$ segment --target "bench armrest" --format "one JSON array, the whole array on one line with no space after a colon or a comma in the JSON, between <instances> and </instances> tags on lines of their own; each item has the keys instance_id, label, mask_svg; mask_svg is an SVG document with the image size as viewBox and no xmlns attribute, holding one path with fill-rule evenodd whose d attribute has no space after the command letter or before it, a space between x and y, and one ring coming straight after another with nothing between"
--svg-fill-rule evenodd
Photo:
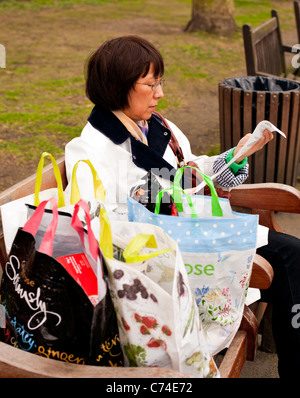
<instances>
[{"instance_id":1,"label":"bench armrest","mask_svg":"<svg viewBox=\"0 0 300 398\"><path fill-rule=\"evenodd\" d=\"M298 213L300 214L300 191L293 187L285 184L275 183L263 183L261 184L243 184L231 190L231 205L241 207L252 209L257 209L273 211L277 212Z\"/></svg>"}]
</instances>

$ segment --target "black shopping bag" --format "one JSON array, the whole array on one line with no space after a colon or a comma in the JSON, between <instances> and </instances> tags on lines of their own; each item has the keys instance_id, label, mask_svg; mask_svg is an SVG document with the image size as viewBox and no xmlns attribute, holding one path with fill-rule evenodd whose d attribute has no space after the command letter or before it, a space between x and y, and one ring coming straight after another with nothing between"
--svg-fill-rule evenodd
<instances>
[{"instance_id":1,"label":"black shopping bag","mask_svg":"<svg viewBox=\"0 0 300 398\"><path fill-rule=\"evenodd\" d=\"M66 213L58 212L55 199L51 199L53 210L45 209L48 201L41 202L23 228L19 229L14 240L3 274L0 293L2 306L4 306L6 314L6 324L2 337L5 342L25 350L48 358L81 364L90 364L102 366L123 366L123 357L119 342L118 329L114 309L106 282L99 247L90 227L88 205L82 199L75 205L73 217ZM96 278L82 278L80 271L89 266ZM88 230L84 229L78 217L79 209L84 209ZM92 281L91 286L84 286L84 283ZM65 268L69 264L69 269Z\"/></svg>"}]
</instances>

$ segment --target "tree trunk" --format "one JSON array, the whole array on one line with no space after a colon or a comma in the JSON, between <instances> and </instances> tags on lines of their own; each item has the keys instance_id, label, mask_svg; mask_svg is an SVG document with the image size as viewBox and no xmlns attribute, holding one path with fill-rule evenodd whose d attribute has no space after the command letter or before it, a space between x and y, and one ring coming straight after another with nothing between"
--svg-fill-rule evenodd
<instances>
[{"instance_id":1,"label":"tree trunk","mask_svg":"<svg viewBox=\"0 0 300 398\"><path fill-rule=\"evenodd\" d=\"M192 7L192 17L190 21L184 31L193 32L203 30L209 33L220 33L228 35L234 32L236 28L236 24L234 18L234 0L193 0Z\"/></svg>"}]
</instances>

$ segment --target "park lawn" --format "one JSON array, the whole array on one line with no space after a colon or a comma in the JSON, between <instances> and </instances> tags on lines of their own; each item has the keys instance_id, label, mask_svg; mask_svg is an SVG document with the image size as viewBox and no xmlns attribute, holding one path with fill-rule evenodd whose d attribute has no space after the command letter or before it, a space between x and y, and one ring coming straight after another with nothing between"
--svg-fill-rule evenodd
<instances>
[{"instance_id":1,"label":"park lawn","mask_svg":"<svg viewBox=\"0 0 300 398\"><path fill-rule=\"evenodd\" d=\"M260 24L269 17L271 8L276 8L279 13L283 32L296 35L292 1L269 1L235 0L235 12L238 29L231 37L223 37L202 32L190 33L183 32L191 16L191 1L183 0L64 0L60 1L28 0L0 1L1 34L0 43L6 47L6 69L0 70L0 154L3 166L0 175L0 191L35 171L40 155L45 150L57 157L61 155L67 142L80 134L92 107L85 95L84 84L84 66L88 55L106 39L125 34L138 34L152 41L162 51L166 66L165 98L161 100L159 110L180 125L180 109L192 109L195 104L204 111L201 117L196 112L184 123L192 144L194 139L198 153L215 153L219 150L218 139L217 90L218 82L226 78L245 74L245 66L241 27L243 23ZM202 140L195 132L205 128L208 124L212 132L207 139ZM205 106L215 111L206 112Z\"/></svg>"}]
</instances>

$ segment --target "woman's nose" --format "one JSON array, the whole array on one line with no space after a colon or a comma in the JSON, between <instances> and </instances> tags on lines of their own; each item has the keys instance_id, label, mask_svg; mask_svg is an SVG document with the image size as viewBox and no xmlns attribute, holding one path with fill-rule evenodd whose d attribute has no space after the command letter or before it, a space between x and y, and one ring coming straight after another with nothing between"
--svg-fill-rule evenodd
<instances>
[{"instance_id":1,"label":"woman's nose","mask_svg":"<svg viewBox=\"0 0 300 398\"><path fill-rule=\"evenodd\" d=\"M163 90L161 85L158 85L157 89L154 92L154 97L159 99L163 97L164 95Z\"/></svg>"}]
</instances>

